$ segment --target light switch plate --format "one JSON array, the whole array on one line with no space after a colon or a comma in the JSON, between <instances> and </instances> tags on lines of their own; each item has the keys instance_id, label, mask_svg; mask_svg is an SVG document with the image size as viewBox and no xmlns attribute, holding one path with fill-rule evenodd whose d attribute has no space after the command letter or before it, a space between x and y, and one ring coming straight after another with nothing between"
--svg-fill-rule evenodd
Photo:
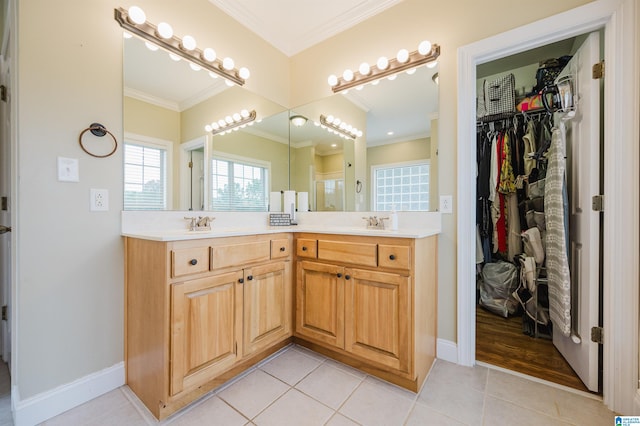
<instances>
[{"instance_id":1,"label":"light switch plate","mask_svg":"<svg viewBox=\"0 0 640 426\"><path fill-rule=\"evenodd\" d=\"M61 157L57 157L58 167L58 180L62 182L79 182L79 163L78 159L69 158Z\"/></svg>"}]
</instances>

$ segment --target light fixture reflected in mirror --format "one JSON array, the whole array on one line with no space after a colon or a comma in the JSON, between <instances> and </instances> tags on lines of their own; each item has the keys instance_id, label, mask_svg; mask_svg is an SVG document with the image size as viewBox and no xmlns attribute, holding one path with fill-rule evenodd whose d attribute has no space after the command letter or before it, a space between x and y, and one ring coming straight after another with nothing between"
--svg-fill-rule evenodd
<instances>
[{"instance_id":1,"label":"light fixture reflected in mirror","mask_svg":"<svg viewBox=\"0 0 640 426\"><path fill-rule=\"evenodd\" d=\"M408 71L426 63L429 68L435 66L440 53L440 46L425 40L419 44L418 49L410 53L405 49L401 49L397 54L395 58L389 59L384 56L378 58L375 65L371 66L367 63L362 63L356 72L349 69L344 70L341 76L331 75L328 78L328 83L331 87L334 93L342 92L354 87L358 87L368 83L374 84L382 78L394 79L396 74L404 71Z\"/></svg>"},{"instance_id":2,"label":"light fixture reflected in mirror","mask_svg":"<svg viewBox=\"0 0 640 426\"><path fill-rule=\"evenodd\" d=\"M192 36L186 35L181 39L173 34L173 30L169 24L163 22L156 26L146 20L146 15L138 6L132 6L127 10L120 8L114 10L115 20L127 31L141 38L151 45L159 47L165 50L170 54L176 55L190 62L194 71L203 68L216 75L223 76L228 82L242 86L251 73L244 66L236 70L234 62L231 58L227 57L222 60L216 57L215 51L210 48L201 49L197 47L196 41Z\"/></svg>"},{"instance_id":3,"label":"light fixture reflected in mirror","mask_svg":"<svg viewBox=\"0 0 640 426\"><path fill-rule=\"evenodd\" d=\"M321 126L330 132L338 135L343 138L355 140L356 137L361 137L363 134L363 132L349 124L342 121L338 118L331 115L326 116L321 114L319 123L313 123L317 126Z\"/></svg>"},{"instance_id":4,"label":"light fixture reflected in mirror","mask_svg":"<svg viewBox=\"0 0 640 426\"><path fill-rule=\"evenodd\" d=\"M255 120L257 115L255 110L249 111L244 109L239 113L235 113L224 118L206 125L205 126L205 130L212 133L214 135L223 135L248 125L252 125Z\"/></svg>"},{"instance_id":5,"label":"light fixture reflected in mirror","mask_svg":"<svg viewBox=\"0 0 640 426\"><path fill-rule=\"evenodd\" d=\"M295 115L291 117L290 120L293 125L297 127L300 127L306 124L307 120L307 118L303 116L299 115Z\"/></svg>"}]
</instances>

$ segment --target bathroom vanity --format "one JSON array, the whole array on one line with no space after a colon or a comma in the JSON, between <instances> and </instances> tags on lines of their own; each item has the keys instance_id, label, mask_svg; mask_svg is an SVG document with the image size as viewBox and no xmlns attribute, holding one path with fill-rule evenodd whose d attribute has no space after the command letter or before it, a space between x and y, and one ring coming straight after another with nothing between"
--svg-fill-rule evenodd
<instances>
[{"instance_id":1,"label":"bathroom vanity","mask_svg":"<svg viewBox=\"0 0 640 426\"><path fill-rule=\"evenodd\" d=\"M419 390L436 356L437 232L412 234L398 232L345 229L319 229L300 227L267 227L251 230L197 234L189 232L125 234L126 277L125 344L126 383L158 419L164 418L289 344L294 342L411 390Z\"/></svg>"}]
</instances>

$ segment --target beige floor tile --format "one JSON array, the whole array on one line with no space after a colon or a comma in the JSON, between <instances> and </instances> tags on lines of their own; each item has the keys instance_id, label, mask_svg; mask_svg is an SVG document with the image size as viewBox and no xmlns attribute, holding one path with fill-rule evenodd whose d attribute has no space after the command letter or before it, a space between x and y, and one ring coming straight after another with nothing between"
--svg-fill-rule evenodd
<instances>
[{"instance_id":1,"label":"beige floor tile","mask_svg":"<svg viewBox=\"0 0 640 426\"><path fill-rule=\"evenodd\" d=\"M474 389L480 386L482 371L475 373L475 368L457 366L438 361L426 381L417 400L417 404L422 404L444 415L451 417L460 422L470 425L479 425L481 422L484 399L484 392Z\"/></svg>"},{"instance_id":2,"label":"beige floor tile","mask_svg":"<svg viewBox=\"0 0 640 426\"><path fill-rule=\"evenodd\" d=\"M359 423L357 423L351 420L339 413L335 413L333 417L327 422L325 426L359 426Z\"/></svg>"},{"instance_id":3,"label":"beige floor tile","mask_svg":"<svg viewBox=\"0 0 640 426\"><path fill-rule=\"evenodd\" d=\"M42 423L42 425L50 426L61 425L59 426L75 425L92 426L90 425L111 426L120 426L125 425L138 426L147 425L147 423L125 396L121 389L119 388L94 399L80 406L59 415Z\"/></svg>"},{"instance_id":4,"label":"beige floor tile","mask_svg":"<svg viewBox=\"0 0 640 426\"><path fill-rule=\"evenodd\" d=\"M352 375L337 368L332 365L325 363L320 366L312 372L296 385L297 389L328 406L334 409L338 409L342 404L362 381L362 379Z\"/></svg>"},{"instance_id":5,"label":"beige floor tile","mask_svg":"<svg viewBox=\"0 0 640 426\"><path fill-rule=\"evenodd\" d=\"M253 418L288 390L290 387L281 381L260 370L255 370L219 393L218 396L249 419Z\"/></svg>"},{"instance_id":6,"label":"beige floor tile","mask_svg":"<svg viewBox=\"0 0 640 426\"><path fill-rule=\"evenodd\" d=\"M292 349L283 353L269 362L261 366L260 369L285 382L292 386L296 384L316 368L323 362L317 358L309 356L298 350Z\"/></svg>"},{"instance_id":7,"label":"beige floor tile","mask_svg":"<svg viewBox=\"0 0 640 426\"><path fill-rule=\"evenodd\" d=\"M585 396L544 384L499 371L491 370L488 375L487 394L495 397L572 423L584 425L613 423L614 413L608 410L601 401Z\"/></svg>"},{"instance_id":8,"label":"beige floor tile","mask_svg":"<svg viewBox=\"0 0 640 426\"><path fill-rule=\"evenodd\" d=\"M321 362L330 359L325 356L319 353L313 351L305 347L298 345L293 344L290 348L294 350L298 351Z\"/></svg>"},{"instance_id":9,"label":"beige floor tile","mask_svg":"<svg viewBox=\"0 0 640 426\"><path fill-rule=\"evenodd\" d=\"M213 396L199 403L185 411L185 413L166 423L172 426L195 426L199 425L216 426L243 426L250 420L243 416L219 398L217 396Z\"/></svg>"},{"instance_id":10,"label":"beige floor tile","mask_svg":"<svg viewBox=\"0 0 640 426\"><path fill-rule=\"evenodd\" d=\"M416 403L405 425L408 426L441 426L445 425L450 426L464 426L464 424L457 421L452 418L440 413L425 405Z\"/></svg>"},{"instance_id":11,"label":"beige floor tile","mask_svg":"<svg viewBox=\"0 0 640 426\"><path fill-rule=\"evenodd\" d=\"M295 389L291 389L256 417L253 421L257 426L285 426L289 425L294 426L303 425L307 426L324 425L334 413L333 410Z\"/></svg>"},{"instance_id":12,"label":"beige floor tile","mask_svg":"<svg viewBox=\"0 0 640 426\"><path fill-rule=\"evenodd\" d=\"M484 425L508 425L531 426L555 426L570 425L570 423L566 423L556 418L551 417L539 412L522 407L506 401L500 400L494 397L488 396L485 403Z\"/></svg>"},{"instance_id":13,"label":"beige floor tile","mask_svg":"<svg viewBox=\"0 0 640 426\"><path fill-rule=\"evenodd\" d=\"M468 367L437 359L428 376L428 380L439 385L446 386L453 384L460 385L476 390L480 392L484 392L486 387L488 372L488 368L480 366Z\"/></svg>"},{"instance_id":14,"label":"beige floor tile","mask_svg":"<svg viewBox=\"0 0 640 426\"><path fill-rule=\"evenodd\" d=\"M381 425L399 425L404 422L415 399L415 394L382 381L371 378L369 375L354 392L340 409L340 413L353 420L364 425L370 426Z\"/></svg>"},{"instance_id":15,"label":"beige floor tile","mask_svg":"<svg viewBox=\"0 0 640 426\"><path fill-rule=\"evenodd\" d=\"M352 375L362 380L367 376L367 374L355 368L349 366L345 364L329 359L326 359L325 363Z\"/></svg>"}]
</instances>

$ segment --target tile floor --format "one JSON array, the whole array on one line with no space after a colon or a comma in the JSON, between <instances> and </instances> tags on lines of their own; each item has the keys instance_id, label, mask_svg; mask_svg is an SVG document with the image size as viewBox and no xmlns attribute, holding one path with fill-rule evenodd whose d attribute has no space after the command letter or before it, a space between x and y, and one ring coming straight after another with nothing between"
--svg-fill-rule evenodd
<instances>
[{"instance_id":1,"label":"tile floor","mask_svg":"<svg viewBox=\"0 0 640 426\"><path fill-rule=\"evenodd\" d=\"M482 366L464 367L437 360L420 394L409 392L293 344L209 394L183 411L177 413L160 423L166 425L279 425L331 425L508 425L613 425L613 414L598 400L590 396L557 388ZM152 425L158 423L127 387L124 386L47 421L42 425Z\"/></svg>"}]
</instances>

